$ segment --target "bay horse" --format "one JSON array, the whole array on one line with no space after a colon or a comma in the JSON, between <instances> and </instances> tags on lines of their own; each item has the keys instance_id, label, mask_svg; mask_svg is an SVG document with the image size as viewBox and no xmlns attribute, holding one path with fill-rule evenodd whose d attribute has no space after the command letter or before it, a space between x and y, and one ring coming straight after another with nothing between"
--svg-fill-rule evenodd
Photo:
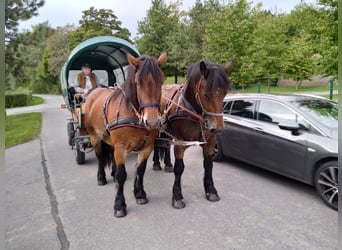
<instances>
[{"instance_id":1,"label":"bay horse","mask_svg":"<svg viewBox=\"0 0 342 250\"><path fill-rule=\"evenodd\" d=\"M158 136L160 123L160 114L161 88L165 78L160 66L166 61L167 57L166 53L162 53L158 59L147 56L136 58L128 53L127 57L129 64L126 79L122 86L117 86L113 88L96 88L87 98L85 114L85 126L88 133L98 161L98 166L97 179L98 185L103 185L107 184L104 167L113 163L116 169L114 177L117 183L117 191L114 204L114 217L123 217L127 214L124 193L124 186L127 176L125 162L127 154L132 151L138 151L138 156L136 164L136 174L134 184L134 193L137 204L144 204L148 203L148 199L144 190L143 181L147 160L154 147L154 140Z\"/></svg>"},{"instance_id":2,"label":"bay horse","mask_svg":"<svg viewBox=\"0 0 342 250\"><path fill-rule=\"evenodd\" d=\"M231 70L233 65L233 61L229 60L224 67L210 61L201 61L191 65L188 69L185 83L182 85L163 86L162 91L162 95L161 106L164 111L163 118L162 130L173 139L187 141L200 141L204 159L203 163L204 171L204 187L206 199L210 201L218 201L220 198L215 187L212 175L213 161L213 156L216 143L216 134L220 132L224 126L222 108L223 99L227 93L230 83L227 75ZM185 204L181 187L181 179L184 169L184 164L183 157L188 145L179 145L175 144L174 149L175 160L174 167L174 178L172 201L172 207L179 209L184 208Z\"/></svg>"}]
</instances>

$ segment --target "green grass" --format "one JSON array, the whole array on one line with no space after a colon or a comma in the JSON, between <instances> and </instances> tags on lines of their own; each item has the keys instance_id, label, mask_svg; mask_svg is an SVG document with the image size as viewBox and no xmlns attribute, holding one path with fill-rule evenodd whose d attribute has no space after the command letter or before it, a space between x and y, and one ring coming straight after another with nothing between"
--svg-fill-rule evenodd
<instances>
[{"instance_id":1,"label":"green grass","mask_svg":"<svg viewBox=\"0 0 342 250\"><path fill-rule=\"evenodd\" d=\"M32 98L30 104L27 106L30 106L42 104L44 103L44 99L40 97L36 96L32 96Z\"/></svg>"},{"instance_id":2,"label":"green grass","mask_svg":"<svg viewBox=\"0 0 342 250\"><path fill-rule=\"evenodd\" d=\"M175 83L175 79L174 76L170 77L169 75L168 78L167 76L164 82L164 84L173 84ZM185 81L185 77L181 76L178 76L178 84L184 83Z\"/></svg>"},{"instance_id":3,"label":"green grass","mask_svg":"<svg viewBox=\"0 0 342 250\"><path fill-rule=\"evenodd\" d=\"M333 94L333 101L338 102L338 94ZM327 95L321 95L321 96L329 99L330 95L329 94Z\"/></svg>"},{"instance_id":4,"label":"green grass","mask_svg":"<svg viewBox=\"0 0 342 250\"><path fill-rule=\"evenodd\" d=\"M9 147L29 141L35 138L40 134L42 117L42 113L26 113L28 114L23 114L8 116L6 117L5 126L5 147Z\"/></svg>"},{"instance_id":5,"label":"green grass","mask_svg":"<svg viewBox=\"0 0 342 250\"><path fill-rule=\"evenodd\" d=\"M270 91L270 93L291 93L312 92L320 92L329 91L329 85L324 85L326 86L303 86L298 88L297 90L295 86L271 86ZM257 84L249 84L251 85L246 85L242 90L241 86L239 89L235 89L230 91L232 93L257 93L258 88ZM267 84L261 84L260 91L262 93L268 93L268 89ZM339 88L335 84L334 89L336 90Z\"/></svg>"}]
</instances>

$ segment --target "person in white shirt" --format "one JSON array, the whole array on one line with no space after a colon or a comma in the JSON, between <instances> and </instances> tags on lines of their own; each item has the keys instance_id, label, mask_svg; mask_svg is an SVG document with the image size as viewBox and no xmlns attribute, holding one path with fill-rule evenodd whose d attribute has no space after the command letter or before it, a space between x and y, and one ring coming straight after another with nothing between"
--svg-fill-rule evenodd
<instances>
[{"instance_id":1,"label":"person in white shirt","mask_svg":"<svg viewBox=\"0 0 342 250\"><path fill-rule=\"evenodd\" d=\"M88 94L91 90L96 88L99 84L99 81L97 76L92 72L92 68L90 64L88 63L84 63L81 69L83 71L79 73L76 78L73 85L73 89L70 91L72 94L79 93L82 95L83 101L85 101L85 99Z\"/></svg>"}]
</instances>

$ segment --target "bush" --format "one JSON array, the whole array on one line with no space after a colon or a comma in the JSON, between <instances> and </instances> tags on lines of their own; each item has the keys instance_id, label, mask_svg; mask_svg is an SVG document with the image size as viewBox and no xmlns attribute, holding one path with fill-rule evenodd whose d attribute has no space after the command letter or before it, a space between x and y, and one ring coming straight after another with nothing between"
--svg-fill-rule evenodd
<instances>
[{"instance_id":1,"label":"bush","mask_svg":"<svg viewBox=\"0 0 342 250\"><path fill-rule=\"evenodd\" d=\"M5 107L8 108L25 106L29 105L31 101L32 97L32 92L28 90L21 90L19 91L13 91L5 92Z\"/></svg>"}]
</instances>

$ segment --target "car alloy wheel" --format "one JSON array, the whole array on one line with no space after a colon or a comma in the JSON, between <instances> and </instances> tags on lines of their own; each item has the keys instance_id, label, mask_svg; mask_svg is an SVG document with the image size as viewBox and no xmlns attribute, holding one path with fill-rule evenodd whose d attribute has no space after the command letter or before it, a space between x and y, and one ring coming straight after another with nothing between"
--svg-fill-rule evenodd
<instances>
[{"instance_id":1,"label":"car alloy wheel","mask_svg":"<svg viewBox=\"0 0 342 250\"><path fill-rule=\"evenodd\" d=\"M316 190L325 203L330 207L336 210L338 209L338 166L336 161L331 161L333 162L328 162L323 164L317 171L315 181Z\"/></svg>"}]
</instances>

